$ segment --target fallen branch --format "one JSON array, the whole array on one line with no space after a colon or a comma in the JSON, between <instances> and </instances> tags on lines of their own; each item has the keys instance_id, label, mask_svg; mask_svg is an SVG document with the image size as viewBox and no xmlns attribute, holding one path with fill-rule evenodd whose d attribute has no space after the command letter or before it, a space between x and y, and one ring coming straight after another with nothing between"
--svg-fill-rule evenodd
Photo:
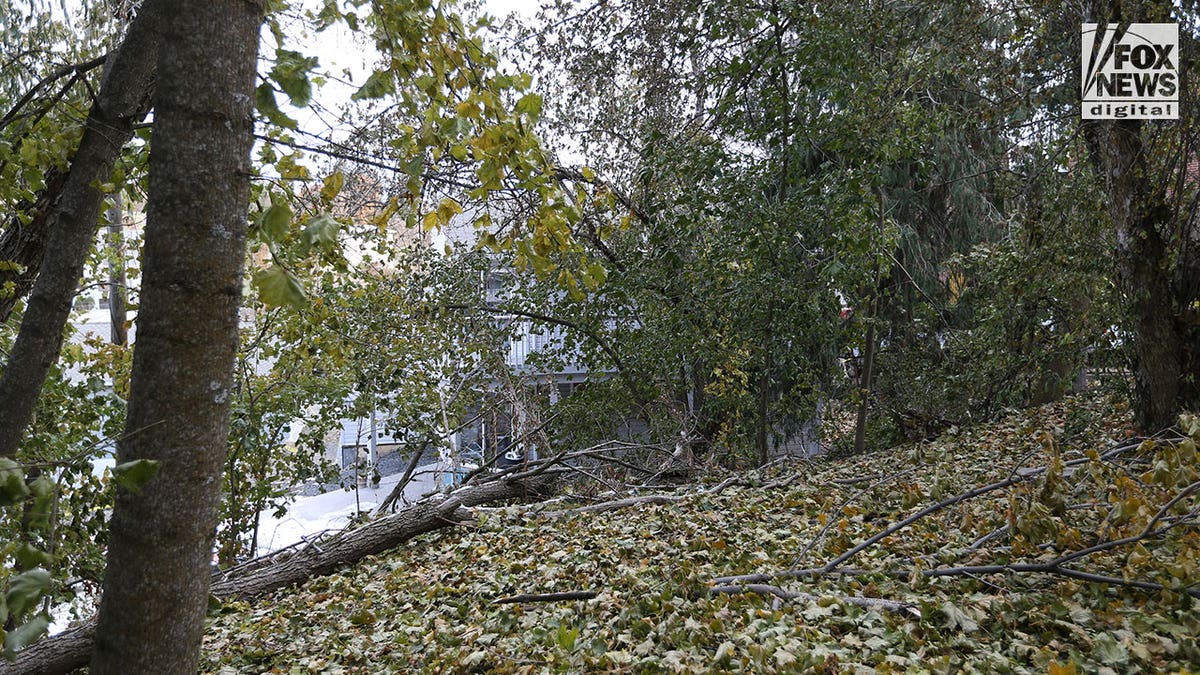
<instances>
[{"instance_id":1,"label":"fallen branch","mask_svg":"<svg viewBox=\"0 0 1200 675\"><path fill-rule=\"evenodd\" d=\"M832 571L864 550L874 545L883 539L930 515L973 498L1037 478L1047 471L1047 466L1015 469L1008 479L999 481L958 494L929 506L890 526L838 556L825 565L824 571ZM1110 450L1101 456L1102 460L1110 459L1120 454L1140 447L1142 443L1119 446ZM1064 469L1086 464L1093 461L1087 457L1063 463Z\"/></svg>"},{"instance_id":2,"label":"fallen branch","mask_svg":"<svg viewBox=\"0 0 1200 675\"><path fill-rule=\"evenodd\" d=\"M405 489L412 479L421 459L432 441L427 437L412 455L403 475L394 487L375 510L375 516L387 512L403 495Z\"/></svg>"},{"instance_id":3,"label":"fallen branch","mask_svg":"<svg viewBox=\"0 0 1200 675\"><path fill-rule=\"evenodd\" d=\"M642 504L664 505L676 502L695 496L694 494L676 495L655 494L622 499L557 511L533 512L533 515L538 515L548 518L556 518L569 515L604 512L626 508Z\"/></svg>"},{"instance_id":4,"label":"fallen branch","mask_svg":"<svg viewBox=\"0 0 1200 675\"><path fill-rule=\"evenodd\" d=\"M570 515L605 512L645 504L665 505L701 496L714 496L733 486L756 486L754 482L742 476L731 476L713 487L682 494L660 494L633 496L589 505L554 511L531 512L527 515L537 515L549 518L557 518ZM777 489L788 487L801 477L798 473L787 478L757 485L761 489Z\"/></svg>"},{"instance_id":5,"label":"fallen branch","mask_svg":"<svg viewBox=\"0 0 1200 675\"><path fill-rule=\"evenodd\" d=\"M793 569L763 574L749 574L716 578L712 582L720 588L748 588L758 586L764 589L775 588L762 583L784 578L882 574L904 580L919 577L1024 573L1044 574L1156 592L1169 589L1157 582L1111 576L1075 569L1066 565L1091 555L1133 545L1148 539L1161 537L1176 526L1195 523L1196 512L1177 518L1168 518L1169 512L1184 500L1200 491L1200 480L1187 485L1163 505L1139 533L1118 539L1102 541L1091 546L1064 553L1050 561L962 566L921 569L883 570L874 572L843 568L844 564L863 551L930 515L967 500L1032 480L1046 473L1047 467L1024 467L1013 470L1006 479L971 489L928 506L892 524L837 556L820 568ZM1099 461L1108 462L1122 454L1142 447L1144 441L1115 447L1099 456ZM1009 531L1009 525L1004 525L977 539L968 547L967 552L977 551L987 542ZM1175 590L1200 599L1200 584L1194 584ZM1071 469L1094 461L1089 458L1080 458L1063 463L1064 469ZM828 524L806 546L797 561L804 556L828 529ZM1163 439L1167 442L1175 442L1179 439Z\"/></svg>"},{"instance_id":6,"label":"fallen branch","mask_svg":"<svg viewBox=\"0 0 1200 675\"><path fill-rule=\"evenodd\" d=\"M818 602L826 598L845 604L850 604L869 609L903 613L907 613L919 618L921 613L914 604L878 598L855 596L825 596L787 590L777 586L761 584L717 585L710 589L710 593L717 594L731 594L754 593L762 595L771 595L786 601L798 600L808 602Z\"/></svg>"},{"instance_id":7,"label":"fallen branch","mask_svg":"<svg viewBox=\"0 0 1200 675\"><path fill-rule=\"evenodd\" d=\"M588 600L596 597L599 593L592 591L569 591L571 592L539 593L522 594L501 598L493 601L492 604L507 604L537 602L551 602L581 600Z\"/></svg>"},{"instance_id":8,"label":"fallen branch","mask_svg":"<svg viewBox=\"0 0 1200 675\"><path fill-rule=\"evenodd\" d=\"M481 485L464 486L448 494L437 494L392 514L377 518L357 527L340 531L326 537L307 541L304 545L285 549L214 575L210 594L219 599L248 599L334 572L340 567L393 548L419 535L473 520L470 507L490 502L521 497L538 491L543 484L532 481L497 481ZM87 664L91 654L95 630L94 618L87 623L35 643L17 653L15 662L0 661L0 675L47 675L68 673Z\"/></svg>"},{"instance_id":9,"label":"fallen branch","mask_svg":"<svg viewBox=\"0 0 1200 675\"><path fill-rule=\"evenodd\" d=\"M595 513L604 512L626 508L643 504L665 505L703 495L712 495L719 494L729 487L735 484L746 484L745 479L737 476L728 478L714 487L690 493L680 494L659 494L630 497L573 508L555 511L531 512L530 515L538 515L549 518L554 518L585 513Z\"/></svg>"},{"instance_id":10,"label":"fallen branch","mask_svg":"<svg viewBox=\"0 0 1200 675\"><path fill-rule=\"evenodd\" d=\"M915 471L915 467L888 475L881 475L869 477L873 482L868 486L859 490L845 500L832 512L835 514L840 512L847 506L867 492L883 484ZM792 565L794 567L799 564L807 555L811 551L821 542L835 522L835 518L830 517L818 533L811 538L797 556ZM861 479L854 479L853 483L861 482Z\"/></svg>"},{"instance_id":11,"label":"fallen branch","mask_svg":"<svg viewBox=\"0 0 1200 675\"><path fill-rule=\"evenodd\" d=\"M1098 583L1121 586L1156 592L1167 590L1163 585L1155 582L1104 575L1064 567L1057 560L1044 563L1020 563L965 566L925 569L916 572L922 577L970 576L975 575L1017 573L1040 573ZM771 574L753 574L719 577L712 580L713 584L731 584L752 585L783 578L842 576L853 577L879 574L907 582L912 578L914 571L910 569L872 571L862 569L840 568L829 572L820 567L785 571ZM1184 588L1182 592L1200 599L1200 589L1194 585Z\"/></svg>"},{"instance_id":12,"label":"fallen branch","mask_svg":"<svg viewBox=\"0 0 1200 675\"><path fill-rule=\"evenodd\" d=\"M822 568L808 568L787 570L774 573L759 573L727 576L714 578L711 583L719 585L734 584L757 584L770 581L787 578L819 577L826 576L847 576L851 577L867 575L873 573L867 570L850 568L841 568L827 572ZM907 579L907 572L899 571L882 573Z\"/></svg>"},{"instance_id":13,"label":"fallen branch","mask_svg":"<svg viewBox=\"0 0 1200 675\"><path fill-rule=\"evenodd\" d=\"M1027 481L1043 473L1045 469L1041 469L1000 481L964 492L931 505L888 527L838 556L825 565L825 571L832 571L864 550L874 545L885 538L934 513L972 498Z\"/></svg>"},{"instance_id":14,"label":"fallen branch","mask_svg":"<svg viewBox=\"0 0 1200 675\"><path fill-rule=\"evenodd\" d=\"M1134 579L1127 579L1077 570L1061 566L1056 560L1045 563L1019 563L1003 565L987 565L929 569L920 571L920 576L929 577L1009 573L1039 573L1070 578L1096 583L1100 583L1156 592L1167 590L1165 586L1156 582ZM1200 589L1193 587L1185 587L1182 592L1193 597L1200 598ZM904 571L910 578L912 572Z\"/></svg>"},{"instance_id":15,"label":"fallen branch","mask_svg":"<svg viewBox=\"0 0 1200 675\"><path fill-rule=\"evenodd\" d=\"M446 495L435 495L392 514L374 519L356 528L342 531L282 557L267 565L214 581L210 594L220 598L247 598L261 595L277 589L301 583L310 578L329 574L341 566L387 550L419 535L449 526L473 521L473 516L468 507L499 500L521 497L536 491L538 486L522 481L504 481L475 486L465 486Z\"/></svg>"}]
</instances>

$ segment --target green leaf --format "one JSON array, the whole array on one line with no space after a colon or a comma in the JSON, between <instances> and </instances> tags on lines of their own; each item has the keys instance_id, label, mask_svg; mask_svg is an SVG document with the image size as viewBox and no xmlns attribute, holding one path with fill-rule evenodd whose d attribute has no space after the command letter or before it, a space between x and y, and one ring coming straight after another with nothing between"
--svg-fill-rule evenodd
<instances>
[{"instance_id":1,"label":"green leaf","mask_svg":"<svg viewBox=\"0 0 1200 675\"><path fill-rule=\"evenodd\" d=\"M18 503L31 493L25 481L23 468L13 460L0 457L0 507Z\"/></svg>"},{"instance_id":2,"label":"green leaf","mask_svg":"<svg viewBox=\"0 0 1200 675\"><path fill-rule=\"evenodd\" d=\"M294 214L291 208L285 204L274 204L261 214L259 222L259 230L265 240L278 242L283 240L289 231Z\"/></svg>"},{"instance_id":3,"label":"green leaf","mask_svg":"<svg viewBox=\"0 0 1200 675\"><path fill-rule=\"evenodd\" d=\"M41 566L48 566L52 564L54 559L52 555L27 542L23 542L12 554L17 563L17 566L21 569L29 569Z\"/></svg>"},{"instance_id":4,"label":"green leaf","mask_svg":"<svg viewBox=\"0 0 1200 675\"><path fill-rule=\"evenodd\" d=\"M331 250L337 243L337 236L341 225L330 215L326 213L310 219L302 234L302 242L305 249L315 246L325 250Z\"/></svg>"},{"instance_id":5,"label":"green leaf","mask_svg":"<svg viewBox=\"0 0 1200 675\"><path fill-rule=\"evenodd\" d=\"M350 97L352 100L377 99L391 94L395 92L394 78L391 72L387 70L373 72L364 85Z\"/></svg>"},{"instance_id":6,"label":"green leaf","mask_svg":"<svg viewBox=\"0 0 1200 675\"><path fill-rule=\"evenodd\" d=\"M49 625L49 617L43 613L39 613L29 621L8 632L4 638L4 653L8 655L33 643L46 633Z\"/></svg>"},{"instance_id":7,"label":"green leaf","mask_svg":"<svg viewBox=\"0 0 1200 675\"><path fill-rule=\"evenodd\" d=\"M585 286L588 290L593 291L603 285L607 278L607 271L601 263L597 262L592 262L583 268L580 273Z\"/></svg>"},{"instance_id":8,"label":"green leaf","mask_svg":"<svg viewBox=\"0 0 1200 675\"><path fill-rule=\"evenodd\" d=\"M44 569L36 568L24 572L11 579L5 598L10 617L20 617L29 609L35 606L45 594L49 587L52 579L50 572Z\"/></svg>"},{"instance_id":9,"label":"green leaf","mask_svg":"<svg viewBox=\"0 0 1200 675\"><path fill-rule=\"evenodd\" d=\"M565 624L560 624L557 629L556 636L556 641L559 646L566 651L572 651L580 632L579 628L568 628Z\"/></svg>"},{"instance_id":10,"label":"green leaf","mask_svg":"<svg viewBox=\"0 0 1200 675\"><path fill-rule=\"evenodd\" d=\"M123 487L136 494L140 494L142 487L158 473L159 465L158 460L138 459L116 465L112 470L114 480Z\"/></svg>"},{"instance_id":11,"label":"green leaf","mask_svg":"<svg viewBox=\"0 0 1200 675\"><path fill-rule=\"evenodd\" d=\"M1107 665L1119 665L1127 663L1129 659L1129 654L1127 649L1111 634L1105 633L1096 637L1093 644L1094 653L1101 662Z\"/></svg>"},{"instance_id":12,"label":"green leaf","mask_svg":"<svg viewBox=\"0 0 1200 675\"><path fill-rule=\"evenodd\" d=\"M443 224L449 224L453 216L460 214L464 211L461 206L455 199L447 198L441 201L437 209L439 218Z\"/></svg>"},{"instance_id":13,"label":"green leaf","mask_svg":"<svg viewBox=\"0 0 1200 675\"><path fill-rule=\"evenodd\" d=\"M375 623L377 618L375 614L368 609L364 608L350 615L349 619L352 625L357 626L366 626Z\"/></svg>"},{"instance_id":14,"label":"green leaf","mask_svg":"<svg viewBox=\"0 0 1200 675\"><path fill-rule=\"evenodd\" d=\"M979 629L978 623L970 616L953 604L947 601L942 605L941 610L946 617L945 627L952 629L957 628L967 633L971 633Z\"/></svg>"},{"instance_id":15,"label":"green leaf","mask_svg":"<svg viewBox=\"0 0 1200 675\"><path fill-rule=\"evenodd\" d=\"M307 74L318 65L318 59L314 57L306 57L301 53L285 49L276 49L276 64L268 75L279 84L281 89L287 94L293 106L298 107L306 107L311 99L311 83Z\"/></svg>"},{"instance_id":16,"label":"green leaf","mask_svg":"<svg viewBox=\"0 0 1200 675\"><path fill-rule=\"evenodd\" d=\"M297 129L297 122L280 111L275 99L274 90L269 83L264 83L255 90L255 101L256 109L271 123L284 128Z\"/></svg>"},{"instance_id":17,"label":"green leaf","mask_svg":"<svg viewBox=\"0 0 1200 675\"><path fill-rule=\"evenodd\" d=\"M424 169L424 159L422 155L415 155L404 163L404 170L407 175L414 180L418 180L423 177Z\"/></svg>"},{"instance_id":18,"label":"green leaf","mask_svg":"<svg viewBox=\"0 0 1200 675\"><path fill-rule=\"evenodd\" d=\"M447 226L455 215L461 214L463 210L461 206L456 200L449 198L444 198L435 209L424 216L422 220L422 226L425 231L431 231L440 227Z\"/></svg>"},{"instance_id":19,"label":"green leaf","mask_svg":"<svg viewBox=\"0 0 1200 675\"><path fill-rule=\"evenodd\" d=\"M543 100L540 95L530 93L523 96L518 101L515 108L516 112L520 114L524 114L532 120L536 120L540 114L542 108Z\"/></svg>"},{"instance_id":20,"label":"green leaf","mask_svg":"<svg viewBox=\"0 0 1200 675\"><path fill-rule=\"evenodd\" d=\"M713 665L717 666L728 665L731 659L736 653L736 647L733 642L726 640L720 644L714 656Z\"/></svg>"},{"instance_id":21,"label":"green leaf","mask_svg":"<svg viewBox=\"0 0 1200 675\"><path fill-rule=\"evenodd\" d=\"M306 295L302 286L289 272L278 266L272 266L256 273L253 278L252 284L257 290L261 301L269 306L277 307L286 305L290 305L298 309L304 307L307 301Z\"/></svg>"},{"instance_id":22,"label":"green leaf","mask_svg":"<svg viewBox=\"0 0 1200 675\"><path fill-rule=\"evenodd\" d=\"M33 497L32 504L27 507L26 516L30 527L34 529L49 527L52 514L56 486L53 480L47 475L43 474L33 481L28 486Z\"/></svg>"}]
</instances>

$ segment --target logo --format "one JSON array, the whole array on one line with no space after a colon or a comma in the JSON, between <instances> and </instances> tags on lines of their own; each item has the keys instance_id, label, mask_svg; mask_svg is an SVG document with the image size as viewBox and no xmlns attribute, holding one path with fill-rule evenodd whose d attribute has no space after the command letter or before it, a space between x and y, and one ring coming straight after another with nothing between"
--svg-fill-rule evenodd
<instances>
[{"instance_id":1,"label":"logo","mask_svg":"<svg viewBox=\"0 0 1200 675\"><path fill-rule=\"evenodd\" d=\"M1118 23L1099 24L1085 22L1082 26L1082 118L1087 119L1178 119L1179 92L1178 25L1171 23L1134 23L1123 29Z\"/></svg>"}]
</instances>

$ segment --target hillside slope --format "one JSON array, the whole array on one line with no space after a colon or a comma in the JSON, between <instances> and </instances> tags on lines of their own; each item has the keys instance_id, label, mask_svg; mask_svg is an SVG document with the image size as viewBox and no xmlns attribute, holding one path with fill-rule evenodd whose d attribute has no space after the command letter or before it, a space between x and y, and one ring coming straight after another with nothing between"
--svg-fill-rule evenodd
<instances>
[{"instance_id":1,"label":"hillside slope","mask_svg":"<svg viewBox=\"0 0 1200 675\"><path fill-rule=\"evenodd\" d=\"M250 604L234 602L213 609L201 668L211 673L310 672L1011 672L1060 673L1200 670L1200 590L1199 480L1193 439L1140 444L1121 440L1127 423L1122 405L1101 399L1074 399L973 429L952 430L941 438L848 459L827 459L776 467L754 484L704 490L668 504L644 504L606 511L550 515L528 505L482 510L479 527L442 530L338 573ZM593 592L591 600L536 599L497 603L518 594ZM791 575L738 580L723 577L804 569ZM895 531L854 554L855 546L890 527ZM903 528L903 518L928 511Z\"/></svg>"}]
</instances>

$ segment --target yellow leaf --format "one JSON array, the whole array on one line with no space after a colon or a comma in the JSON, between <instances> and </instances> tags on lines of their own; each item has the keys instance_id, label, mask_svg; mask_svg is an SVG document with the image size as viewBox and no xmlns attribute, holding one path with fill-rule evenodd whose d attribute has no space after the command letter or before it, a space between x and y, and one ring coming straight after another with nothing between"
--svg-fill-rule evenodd
<instances>
[{"instance_id":1,"label":"yellow leaf","mask_svg":"<svg viewBox=\"0 0 1200 675\"><path fill-rule=\"evenodd\" d=\"M344 183L344 174L340 171L335 171L323 180L323 186L321 190L321 196L328 201L332 201L340 192Z\"/></svg>"},{"instance_id":2,"label":"yellow leaf","mask_svg":"<svg viewBox=\"0 0 1200 675\"><path fill-rule=\"evenodd\" d=\"M1078 672L1073 661L1066 664L1061 664L1054 662L1049 665L1047 675L1078 675Z\"/></svg>"}]
</instances>

